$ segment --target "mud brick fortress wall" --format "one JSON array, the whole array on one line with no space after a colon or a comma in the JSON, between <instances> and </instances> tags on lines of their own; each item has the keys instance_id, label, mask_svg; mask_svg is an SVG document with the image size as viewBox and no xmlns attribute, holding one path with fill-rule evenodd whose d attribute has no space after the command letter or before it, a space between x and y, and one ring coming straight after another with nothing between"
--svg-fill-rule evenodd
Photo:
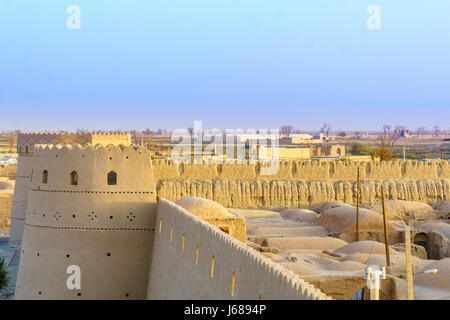
<instances>
[{"instance_id":1,"label":"mud brick fortress wall","mask_svg":"<svg viewBox=\"0 0 450 320\"><path fill-rule=\"evenodd\" d=\"M162 199L158 205L158 210L152 260L147 297L149 299L244 299L248 300L267 299L315 300L329 298L321 292L301 279L291 271L285 269L213 226L171 202Z\"/></svg>"},{"instance_id":2,"label":"mud brick fortress wall","mask_svg":"<svg viewBox=\"0 0 450 320\"><path fill-rule=\"evenodd\" d=\"M148 274L152 251L156 212L156 197L149 150L130 147L97 146L80 147L35 147L33 159L33 172L28 201L15 296L18 299L142 299L146 298ZM69 265L78 265L82 271L81 290L69 290L66 286L67 275L66 270Z\"/></svg>"},{"instance_id":3,"label":"mud brick fortress wall","mask_svg":"<svg viewBox=\"0 0 450 320\"><path fill-rule=\"evenodd\" d=\"M120 144L129 145L131 141L130 134L93 133L62 133L40 132L31 132L18 134L17 149L19 155L18 162L14 195L12 206L11 224L10 241L20 241L22 238L28 198L29 188L31 181L32 170L33 162L34 146L40 144L67 145L79 145L90 144L94 145L101 144L105 145L110 144L116 145Z\"/></svg>"},{"instance_id":4,"label":"mud brick fortress wall","mask_svg":"<svg viewBox=\"0 0 450 320\"><path fill-rule=\"evenodd\" d=\"M400 161L381 162L355 162L333 161L324 162L312 161L281 161L276 175L261 175L261 164L238 163L236 162L220 164L214 163L176 164L169 160L155 160L153 163L154 175L157 182L157 196L173 201L183 197L196 196L213 200L227 207L246 208L283 207L306 207L325 201L338 201L354 204L356 199L356 184L357 168L360 167L362 196L362 203L381 199L381 186L383 185L388 198L432 203L450 199L450 165L448 161L438 162Z\"/></svg>"},{"instance_id":5,"label":"mud brick fortress wall","mask_svg":"<svg viewBox=\"0 0 450 320\"><path fill-rule=\"evenodd\" d=\"M15 299L147 299L179 298L232 299L302 299L313 300L330 298L289 271L277 265L224 232L173 203L163 199L157 203L150 151L132 146L71 146L35 145L33 150L32 173L29 191L15 295ZM73 290L67 288L67 268L74 265L81 269L81 288Z\"/></svg>"}]
</instances>

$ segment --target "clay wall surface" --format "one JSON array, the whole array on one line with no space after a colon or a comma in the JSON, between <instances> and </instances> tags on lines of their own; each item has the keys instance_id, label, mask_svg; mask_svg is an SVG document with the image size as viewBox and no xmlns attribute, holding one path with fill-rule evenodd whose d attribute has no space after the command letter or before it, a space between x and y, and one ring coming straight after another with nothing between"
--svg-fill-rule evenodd
<instances>
[{"instance_id":1,"label":"clay wall surface","mask_svg":"<svg viewBox=\"0 0 450 320\"><path fill-rule=\"evenodd\" d=\"M34 155L33 174L30 188L15 296L16 299L144 299L146 295L148 272L150 266L156 211L156 196L149 150L129 147L60 147L37 146ZM79 266L81 271L81 290L69 290L65 283L70 274L65 273L69 265ZM117 175L116 185L108 185L107 174L113 170ZM74 171L78 173L78 185L71 185L70 173ZM48 171L47 184L42 179L42 172Z\"/></svg>"},{"instance_id":2,"label":"clay wall surface","mask_svg":"<svg viewBox=\"0 0 450 320\"><path fill-rule=\"evenodd\" d=\"M17 169L17 165L9 165L3 166L4 165L0 166L0 178L5 178L9 180L15 180L16 178Z\"/></svg>"},{"instance_id":3,"label":"clay wall surface","mask_svg":"<svg viewBox=\"0 0 450 320\"><path fill-rule=\"evenodd\" d=\"M356 205L356 181L318 181L296 180L228 180L216 179L212 180L202 179L179 179L163 179L158 181L157 188L158 197L174 201L184 197L201 197L216 201L225 207L246 208L293 207L307 207L326 201L337 201ZM395 180L362 180L361 185L361 203L381 200L381 187L383 184L386 194L386 199L416 201L420 202L433 203L450 200L450 179L423 179L419 180L403 179Z\"/></svg>"},{"instance_id":4,"label":"clay wall surface","mask_svg":"<svg viewBox=\"0 0 450 320\"><path fill-rule=\"evenodd\" d=\"M260 164L240 163L236 161L222 164L205 162L194 164L177 164L170 160L154 160L153 165L155 172L155 179L158 180L169 178L178 178L225 179L234 180L238 179L245 180L274 180L278 179L299 180L356 180L357 168L360 168L361 179L371 180L382 179L450 179L450 165L449 161L419 162L421 161L389 161L385 162L349 161L280 161L278 173L265 176L261 174L261 166L269 166L264 164Z\"/></svg>"},{"instance_id":5,"label":"clay wall surface","mask_svg":"<svg viewBox=\"0 0 450 320\"><path fill-rule=\"evenodd\" d=\"M32 171L34 147L38 144L69 145L79 145L103 143L106 144L118 144L123 143L128 145L131 140L130 134L87 133L64 133L42 132L32 132L28 133L22 133L18 134L17 150L19 154L13 203L11 213L10 241L14 242L22 240L28 197Z\"/></svg>"},{"instance_id":6,"label":"clay wall surface","mask_svg":"<svg viewBox=\"0 0 450 320\"><path fill-rule=\"evenodd\" d=\"M29 188L31 181L31 174L33 163L33 156L32 152L27 154L20 154L17 169L16 179L11 214L10 241L13 242L22 240L23 234L23 227L25 220L28 200Z\"/></svg>"},{"instance_id":7,"label":"clay wall surface","mask_svg":"<svg viewBox=\"0 0 450 320\"><path fill-rule=\"evenodd\" d=\"M8 190L6 191L0 190L0 228L9 226L10 224L10 216L12 205L13 196L13 192Z\"/></svg>"},{"instance_id":8,"label":"clay wall surface","mask_svg":"<svg viewBox=\"0 0 450 320\"><path fill-rule=\"evenodd\" d=\"M99 144L105 145L110 144L117 145L122 144L127 145L131 144L131 135L128 133L90 133L50 132L31 132L27 133L22 133L18 134L17 149L19 154L26 153L26 148L30 154L33 150L33 146L37 144L52 144L71 145L82 144L80 145L90 144L94 145Z\"/></svg>"},{"instance_id":9,"label":"clay wall surface","mask_svg":"<svg viewBox=\"0 0 450 320\"><path fill-rule=\"evenodd\" d=\"M246 208L259 208L285 206L290 207L309 206L325 201L336 201L355 204L356 196L355 192L357 169L360 168L362 196L362 203L381 199L381 184L385 187L388 199L417 201L433 203L450 199L449 181L450 177L449 161L427 163L414 161L368 162L329 161L325 162L309 161L281 161L275 175L261 175L262 169L271 164L258 163L254 164L234 162L220 164L216 163L177 164L166 160L154 160L153 164L158 196L173 201L183 197L196 196L214 200L227 207Z\"/></svg>"},{"instance_id":10,"label":"clay wall surface","mask_svg":"<svg viewBox=\"0 0 450 320\"><path fill-rule=\"evenodd\" d=\"M158 209L152 262L147 295L147 299L246 299L250 300L263 299L290 299L307 300L330 299L328 297L301 279L291 271L285 269L218 229L171 202L161 199L158 205Z\"/></svg>"},{"instance_id":11,"label":"clay wall surface","mask_svg":"<svg viewBox=\"0 0 450 320\"><path fill-rule=\"evenodd\" d=\"M111 144L116 146L121 144L126 145L130 145L131 143L131 135L128 133L92 133L91 135L91 139L90 144L94 145L98 144L105 145Z\"/></svg>"}]
</instances>

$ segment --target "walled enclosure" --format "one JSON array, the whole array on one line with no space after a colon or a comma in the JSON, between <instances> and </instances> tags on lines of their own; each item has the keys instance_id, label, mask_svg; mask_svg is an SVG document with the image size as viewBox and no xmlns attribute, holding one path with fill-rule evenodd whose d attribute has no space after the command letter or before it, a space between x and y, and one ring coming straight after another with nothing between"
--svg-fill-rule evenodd
<instances>
[{"instance_id":1,"label":"walled enclosure","mask_svg":"<svg viewBox=\"0 0 450 320\"><path fill-rule=\"evenodd\" d=\"M448 161L425 162L411 161L370 162L329 161L325 162L307 161L280 161L277 174L267 176L261 175L261 165L235 162L221 164L204 162L196 164L176 164L169 160L153 160L154 175L157 182L157 191L158 197L174 201L181 198L195 196L213 200L226 207L247 208L288 207L306 207L325 201L335 201L356 204L356 179L358 165L361 173L361 202L378 201L381 197L381 187L383 184L387 199L417 201L431 203L450 200L450 165Z\"/></svg>"},{"instance_id":2,"label":"walled enclosure","mask_svg":"<svg viewBox=\"0 0 450 320\"><path fill-rule=\"evenodd\" d=\"M36 146L34 153L33 175L29 195L24 234L15 294L15 299L142 299L146 297L148 274L152 252L156 211L156 197L149 150L131 147L95 146ZM70 265L79 266L81 271L81 290L69 290L66 286L66 281L70 275L65 272Z\"/></svg>"},{"instance_id":3,"label":"walled enclosure","mask_svg":"<svg viewBox=\"0 0 450 320\"><path fill-rule=\"evenodd\" d=\"M33 162L34 144L53 144L70 145L85 144L89 143L93 145L100 144L104 145L111 144L116 145L120 144L129 145L131 142L131 136L128 134L80 133L61 133L39 132L23 133L18 134L17 147L17 151L19 155L14 195L11 213L10 242L22 241L24 227L25 215L27 211L27 203Z\"/></svg>"},{"instance_id":4,"label":"walled enclosure","mask_svg":"<svg viewBox=\"0 0 450 320\"><path fill-rule=\"evenodd\" d=\"M161 198L158 205L158 209L152 261L147 294L147 299L246 299L250 300L263 299L288 299L309 300L330 299L326 295L304 281L292 272L285 269L233 238L216 227L204 221L179 206Z\"/></svg>"}]
</instances>

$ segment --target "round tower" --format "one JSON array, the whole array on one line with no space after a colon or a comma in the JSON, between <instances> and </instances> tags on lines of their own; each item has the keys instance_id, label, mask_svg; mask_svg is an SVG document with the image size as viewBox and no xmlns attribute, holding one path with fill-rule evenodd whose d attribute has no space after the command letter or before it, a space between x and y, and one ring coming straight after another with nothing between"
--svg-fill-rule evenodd
<instances>
[{"instance_id":1,"label":"round tower","mask_svg":"<svg viewBox=\"0 0 450 320\"><path fill-rule=\"evenodd\" d=\"M71 145L82 144L100 144L104 145L111 144L117 145L120 144L129 145L131 142L131 136L127 133L64 133L42 132L32 132L30 133L22 133L18 134L17 147L17 151L19 155L14 195L11 214L10 239L11 242L21 241L23 236L23 231L30 183L31 179L34 145L39 144L66 144Z\"/></svg>"},{"instance_id":2,"label":"round tower","mask_svg":"<svg viewBox=\"0 0 450 320\"><path fill-rule=\"evenodd\" d=\"M31 183L15 295L15 299L145 299L153 242L156 208L156 194L149 150L128 146L62 146L39 146L35 148Z\"/></svg>"}]
</instances>

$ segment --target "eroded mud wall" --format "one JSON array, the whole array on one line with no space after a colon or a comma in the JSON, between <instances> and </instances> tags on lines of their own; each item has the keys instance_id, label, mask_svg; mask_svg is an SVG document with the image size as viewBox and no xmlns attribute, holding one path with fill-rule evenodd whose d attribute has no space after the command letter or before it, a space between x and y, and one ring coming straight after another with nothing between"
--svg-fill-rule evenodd
<instances>
[{"instance_id":1,"label":"eroded mud wall","mask_svg":"<svg viewBox=\"0 0 450 320\"><path fill-rule=\"evenodd\" d=\"M262 165L236 162L223 164L212 163L178 164L165 160L153 161L154 175L157 182L157 197L168 199L173 201L183 197L196 196L210 199L228 207L244 208L291 207L307 207L325 201L336 201L354 204L356 199L356 179L358 166L360 168L362 196L362 202L375 201L381 199L381 185L385 187L387 199L417 201L431 203L450 199L450 167L448 161L424 162L412 161L370 162L353 162L281 161L275 175L262 175Z\"/></svg>"},{"instance_id":2,"label":"eroded mud wall","mask_svg":"<svg viewBox=\"0 0 450 320\"><path fill-rule=\"evenodd\" d=\"M164 179L157 182L157 194L159 198L163 198L173 201L185 197L195 196L214 200L226 207L247 208L282 207L307 207L325 201L335 201L356 204L356 181L326 181L286 180L225 180L217 179L213 180L201 179ZM417 201L431 203L450 200L450 179L422 179L418 180L406 179L392 179L388 180L365 180L361 181L362 202L376 201L381 199L381 187L383 184L387 199Z\"/></svg>"},{"instance_id":3,"label":"eroded mud wall","mask_svg":"<svg viewBox=\"0 0 450 320\"><path fill-rule=\"evenodd\" d=\"M366 180L383 179L450 179L450 165L448 161L437 161L431 162L409 161L367 162L339 161L328 161L324 162L312 161L281 161L275 175L262 175L260 164L240 163L235 162L223 164L214 163L182 164L176 164L169 160L154 160L153 163L155 178L157 180L172 178L224 179L233 180L237 179L254 180L278 180L282 179L297 180L356 180L357 168L360 168L361 178Z\"/></svg>"}]
</instances>

